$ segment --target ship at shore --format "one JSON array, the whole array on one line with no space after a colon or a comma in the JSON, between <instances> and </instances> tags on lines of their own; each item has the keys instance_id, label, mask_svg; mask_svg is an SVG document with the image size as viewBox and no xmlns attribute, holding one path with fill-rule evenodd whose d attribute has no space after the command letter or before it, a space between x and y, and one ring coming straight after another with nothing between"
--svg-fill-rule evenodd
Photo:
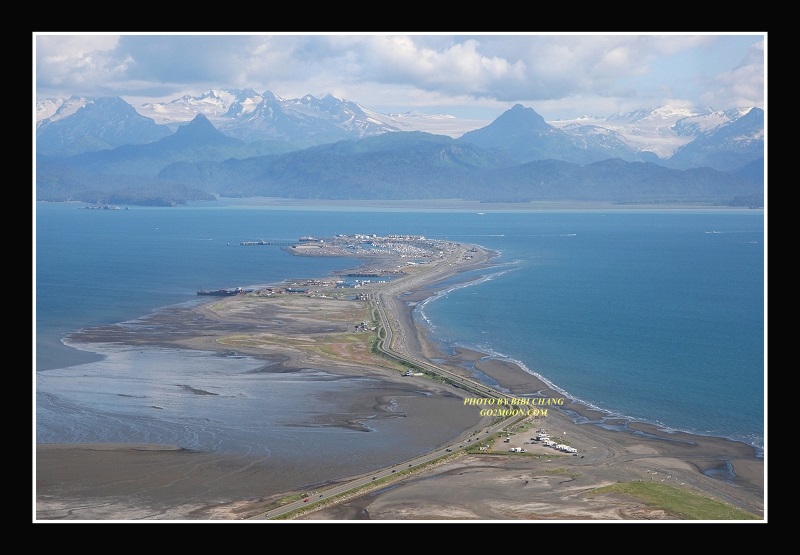
<instances>
[{"instance_id":1,"label":"ship at shore","mask_svg":"<svg viewBox=\"0 0 800 555\"><path fill-rule=\"evenodd\" d=\"M197 295L202 296L233 296L247 293L253 291L240 288L242 287L238 287L234 289L227 289L205 290L201 289L197 291Z\"/></svg>"}]
</instances>

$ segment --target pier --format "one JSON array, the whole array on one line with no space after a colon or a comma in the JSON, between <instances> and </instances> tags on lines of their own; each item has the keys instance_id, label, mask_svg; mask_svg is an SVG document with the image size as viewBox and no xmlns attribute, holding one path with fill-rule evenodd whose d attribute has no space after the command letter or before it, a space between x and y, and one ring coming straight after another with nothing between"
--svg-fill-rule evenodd
<instances>
[{"instance_id":1,"label":"pier","mask_svg":"<svg viewBox=\"0 0 800 555\"><path fill-rule=\"evenodd\" d=\"M260 240L258 241L244 241L240 242L241 247L242 246L266 245L287 246L293 245L296 243L292 241L268 241Z\"/></svg>"}]
</instances>

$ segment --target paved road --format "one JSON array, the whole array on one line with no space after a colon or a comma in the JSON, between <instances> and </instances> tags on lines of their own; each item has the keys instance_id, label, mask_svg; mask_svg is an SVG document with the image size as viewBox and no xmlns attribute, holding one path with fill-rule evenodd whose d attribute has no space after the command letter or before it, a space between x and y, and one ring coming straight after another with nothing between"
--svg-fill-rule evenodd
<instances>
[{"instance_id":1,"label":"paved road","mask_svg":"<svg viewBox=\"0 0 800 555\"><path fill-rule=\"evenodd\" d=\"M334 497L352 492L386 478L390 479L403 471L420 467L438 459L475 444L474 443L463 441L444 446L416 458L362 475L328 489L322 492L317 492L310 496L307 501L302 499L255 516L249 519L253 520L270 519L279 517L300 509L313 509L315 504L323 503ZM515 417L511 419L504 420L485 428L482 435L488 436L499 431L514 422L518 421L521 417ZM386 482L380 485L385 486Z\"/></svg>"},{"instance_id":2,"label":"paved road","mask_svg":"<svg viewBox=\"0 0 800 555\"><path fill-rule=\"evenodd\" d=\"M397 295L431 280L438 275L444 276L449 270L448 266L463 260L465 249L460 246L447 250L446 257L410 277L398 279L383 285L380 289L368 295L369 302L378 315L381 322L378 349L387 356L418 367L425 372L439 376L463 389L482 397L500 399L513 397L490 387L454 373L411 355L406 348L405 331L399 321L395 304ZM446 445L416 458L362 475L301 500L271 510L250 518L255 520L276 518L299 509L312 509L315 504L323 503L331 498L352 492L382 479L389 478L405 470L416 468L475 444L467 441ZM464 432L480 437L489 436L522 419L524 415L508 417L489 426L482 424ZM380 340L381 329L383 336Z\"/></svg>"}]
</instances>

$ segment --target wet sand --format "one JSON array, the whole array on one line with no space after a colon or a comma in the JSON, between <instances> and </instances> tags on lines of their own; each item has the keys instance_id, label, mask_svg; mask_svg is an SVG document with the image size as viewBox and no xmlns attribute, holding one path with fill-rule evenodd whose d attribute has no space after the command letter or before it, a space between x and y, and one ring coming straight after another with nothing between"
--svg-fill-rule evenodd
<instances>
[{"instance_id":1,"label":"wet sand","mask_svg":"<svg viewBox=\"0 0 800 555\"><path fill-rule=\"evenodd\" d=\"M387 488L304 515L301 520L613 520L674 519L678 517L620 495L592 495L597 486L640 480L665 483L717 499L757 515L764 516L765 464L751 446L719 438L668 432L646 424L608 420L600 413L566 399L564 405L531 423L565 439L579 450L580 456L565 456L555 452L549 457L467 454ZM198 453L162 446L74 444L36 446L35 520L234 520L248 517L275 505L283 495L302 492L277 478L273 469L219 453ZM402 367L373 354L361 343L318 343L333 322L341 321L341 314L327 313L328 300L300 296L284 297L276 302L246 296L211 301L197 307L163 311L149 318L148 327L156 324L169 334L137 334L128 327L108 326L83 331L74 337L76 341L158 345L207 350L229 349L278 361L280 370L321 367L345 374L369 375L400 384ZM413 321L413 306L436 290L435 282L491 262L492 252L480 251L426 275L412 273L388 286L374 285L385 305L394 331L393 350L414 358L431 360L449 371L470 377L476 369L495 380L501 389L512 394L563 397L544 382L513 364L466 349L444 354ZM444 413L441 402L416 403L413 417L420 426ZM435 397L465 396L465 391L419 378ZM512 443L491 447L500 451L512 445L533 449L529 431L514 433ZM463 422L464 429L481 421L476 409ZM375 396L365 392L362 402L375 404ZM384 258L379 263L389 268L398 261ZM270 320L285 324L270 328Z\"/></svg>"}]
</instances>

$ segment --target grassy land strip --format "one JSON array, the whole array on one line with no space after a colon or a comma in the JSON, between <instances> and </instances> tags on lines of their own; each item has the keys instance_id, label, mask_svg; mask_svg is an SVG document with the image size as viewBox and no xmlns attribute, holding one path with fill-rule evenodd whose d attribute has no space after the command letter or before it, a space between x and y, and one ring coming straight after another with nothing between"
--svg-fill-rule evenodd
<instances>
[{"instance_id":1,"label":"grassy land strip","mask_svg":"<svg viewBox=\"0 0 800 555\"><path fill-rule=\"evenodd\" d=\"M707 497L665 484L658 484L640 481L621 483L596 489L593 494L615 493L632 496L651 507L660 508L685 520L762 520L762 517Z\"/></svg>"}]
</instances>

